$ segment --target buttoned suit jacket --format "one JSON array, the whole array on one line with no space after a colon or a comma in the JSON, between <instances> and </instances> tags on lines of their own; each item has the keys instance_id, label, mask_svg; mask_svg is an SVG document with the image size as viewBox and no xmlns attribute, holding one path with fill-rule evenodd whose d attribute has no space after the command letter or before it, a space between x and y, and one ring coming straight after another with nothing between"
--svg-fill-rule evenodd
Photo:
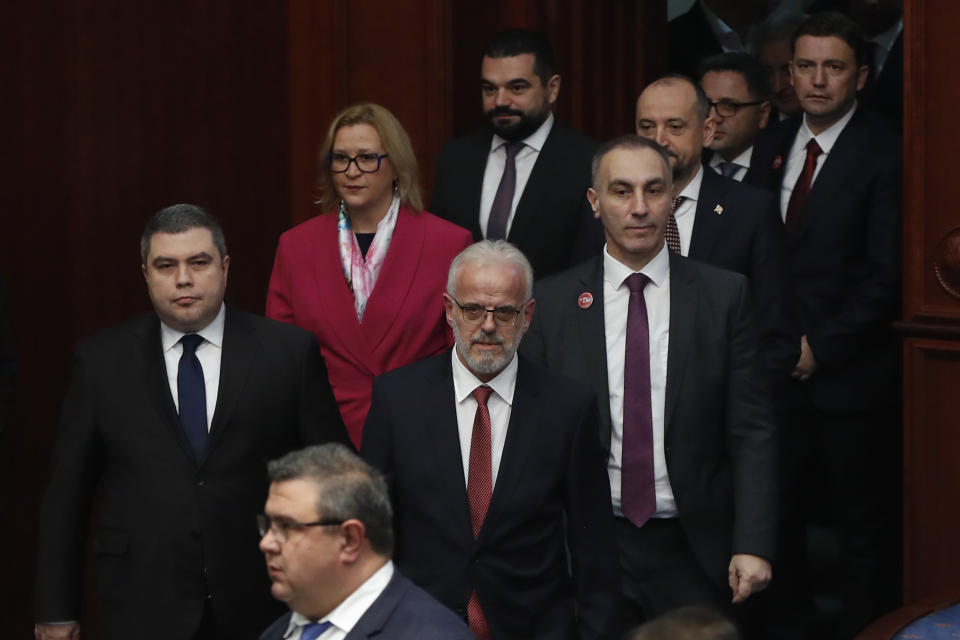
<instances>
[{"instance_id":1,"label":"buttoned suit jacket","mask_svg":"<svg viewBox=\"0 0 960 640\"><path fill-rule=\"evenodd\" d=\"M79 620L85 536L94 493L99 489L99 514L95 537L100 618L103 638L191 638L198 629L207 604L224 631L235 637L251 637L279 613L270 593L254 522L267 497L266 461L307 444L347 440L315 341L308 332L226 307L218 392L206 458L196 462L181 428L167 378L158 319L152 314L97 334L78 346L63 408L49 486L41 509L35 606L39 622Z\"/></svg>"},{"instance_id":2,"label":"buttoned suit jacket","mask_svg":"<svg viewBox=\"0 0 960 640\"><path fill-rule=\"evenodd\" d=\"M474 636L466 625L449 610L398 572L396 570L386 588L364 613L350 632L346 635L345 640L366 640L374 638L393 640L475 640ZM289 624L292 613L288 612L279 618L264 631L259 640L282 640Z\"/></svg>"},{"instance_id":3,"label":"buttoned suit jacket","mask_svg":"<svg viewBox=\"0 0 960 640\"><path fill-rule=\"evenodd\" d=\"M822 410L841 411L869 409L895 402L899 394L899 344L890 328L899 311L901 267L902 162L899 139L884 120L858 107L826 158L812 186L795 230L785 232L786 255L793 294L790 304L801 334L806 335L817 364L817 371L803 384L812 402ZM802 121L800 116L780 122L759 142L757 169L764 184L779 194L790 151Z\"/></svg>"},{"instance_id":4,"label":"buttoned suit jacket","mask_svg":"<svg viewBox=\"0 0 960 640\"><path fill-rule=\"evenodd\" d=\"M357 319L353 294L344 278L338 246L337 217L334 213L317 216L284 233L279 241L266 301L266 316L296 325L315 333L328 368L330 380L345 423L355 445L360 448L363 425L368 411L373 378L377 375L442 351L453 344L452 334L446 322L442 294L445 290L449 265L457 254L472 243L470 232L425 212L416 213L406 207L401 207L389 249L361 321Z\"/></svg>"},{"instance_id":5,"label":"buttoned suit jacket","mask_svg":"<svg viewBox=\"0 0 960 640\"><path fill-rule=\"evenodd\" d=\"M591 181L591 163L596 144L593 140L555 120L540 152L517 206L513 221L506 239L517 246L529 259L538 278L557 272L590 257L593 249L584 233L591 225L592 211L585 196ZM448 142L442 148L436 165L431 210L437 215L470 230L476 242L484 238L479 225L480 205L484 174L494 132L488 127Z\"/></svg>"},{"instance_id":6,"label":"buttoned suit jacket","mask_svg":"<svg viewBox=\"0 0 960 640\"><path fill-rule=\"evenodd\" d=\"M597 414L594 396L583 387L520 357L513 403L500 466L489 509L477 538L473 536L459 440L450 351L376 378L362 455L386 474L393 495L396 541L394 559L405 575L463 618L471 592L475 589L494 639L583 639L604 637L617 631L619 581L608 484L603 456L596 440ZM567 548L573 566L568 567Z\"/></svg>"},{"instance_id":7,"label":"buttoned suit jacket","mask_svg":"<svg viewBox=\"0 0 960 640\"><path fill-rule=\"evenodd\" d=\"M756 338L751 322L746 281L741 275L716 268L670 253L670 310L664 429L664 454L680 523L694 554L711 580L725 590L727 583L727 569L732 553L745 553L773 559L776 524L776 436L766 392L756 360ZM604 315L603 256L536 284L537 312L521 348L525 355L591 387L599 400L599 441L609 452L612 427L610 407ZM583 293L592 294L592 304L579 304Z\"/></svg>"}]
</instances>

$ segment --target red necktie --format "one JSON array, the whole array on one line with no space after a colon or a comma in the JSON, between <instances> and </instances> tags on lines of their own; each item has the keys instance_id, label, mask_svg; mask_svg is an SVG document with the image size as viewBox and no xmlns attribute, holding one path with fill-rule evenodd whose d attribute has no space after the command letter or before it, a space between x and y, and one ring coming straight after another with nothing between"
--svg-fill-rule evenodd
<instances>
[{"instance_id":1,"label":"red necktie","mask_svg":"<svg viewBox=\"0 0 960 640\"><path fill-rule=\"evenodd\" d=\"M673 199L672 208L667 220L665 234L666 243L669 249L681 255L681 248L679 232L674 215L674 213L685 198L684 196L678 196Z\"/></svg>"},{"instance_id":2,"label":"red necktie","mask_svg":"<svg viewBox=\"0 0 960 640\"><path fill-rule=\"evenodd\" d=\"M634 273L624 281L630 289L628 309L624 369L624 387L623 430L621 472L621 506L624 516L637 526L641 526L655 513L656 505L653 458L653 435L650 370L649 326L643 290L649 280L643 273Z\"/></svg>"},{"instance_id":3,"label":"red necktie","mask_svg":"<svg viewBox=\"0 0 960 640\"><path fill-rule=\"evenodd\" d=\"M472 391L477 403L472 433L468 474L467 491L469 500L472 530L476 538L487 513L492 493L491 430L491 422L487 402L492 392L490 387L483 385ZM490 632L475 590L471 593L467 608L469 628L481 640L490 640Z\"/></svg>"},{"instance_id":4,"label":"red necktie","mask_svg":"<svg viewBox=\"0 0 960 640\"><path fill-rule=\"evenodd\" d=\"M822 150L817 143L815 138L811 138L806 147L806 157L804 166L791 193L784 223L789 230L795 228L800 219L804 205L810 191L813 177L817 163L817 158L822 154Z\"/></svg>"}]
</instances>

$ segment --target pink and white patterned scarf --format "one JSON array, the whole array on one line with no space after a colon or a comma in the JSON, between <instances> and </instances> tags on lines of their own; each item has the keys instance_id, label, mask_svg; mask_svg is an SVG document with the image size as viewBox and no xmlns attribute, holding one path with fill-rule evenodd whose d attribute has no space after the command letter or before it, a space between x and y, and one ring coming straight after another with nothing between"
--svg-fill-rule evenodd
<instances>
[{"instance_id":1,"label":"pink and white patterned scarf","mask_svg":"<svg viewBox=\"0 0 960 640\"><path fill-rule=\"evenodd\" d=\"M354 296L358 320L362 321L365 308L374 287L388 250L398 217L399 197L395 195L387 213L378 224L374 238L365 259L350 225L349 215L341 199L338 214L338 239L340 256L347 284Z\"/></svg>"}]
</instances>

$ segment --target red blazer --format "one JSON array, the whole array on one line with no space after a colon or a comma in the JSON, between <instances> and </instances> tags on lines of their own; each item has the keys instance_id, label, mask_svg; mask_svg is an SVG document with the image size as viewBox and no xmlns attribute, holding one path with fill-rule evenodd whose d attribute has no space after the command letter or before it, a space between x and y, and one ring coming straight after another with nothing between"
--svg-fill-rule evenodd
<instances>
[{"instance_id":1,"label":"red blazer","mask_svg":"<svg viewBox=\"0 0 960 640\"><path fill-rule=\"evenodd\" d=\"M353 296L346 283L339 254L336 214L326 214L315 217L287 231L280 236L266 301L266 314L269 318L297 325L313 332L318 340L342 417L354 444L359 450L363 425L370 407L373 377L440 352L453 344L452 334L446 322L442 297L451 260L473 242L470 232L431 214L401 207L387 256L365 310L362 323L357 319Z\"/></svg>"}]
</instances>

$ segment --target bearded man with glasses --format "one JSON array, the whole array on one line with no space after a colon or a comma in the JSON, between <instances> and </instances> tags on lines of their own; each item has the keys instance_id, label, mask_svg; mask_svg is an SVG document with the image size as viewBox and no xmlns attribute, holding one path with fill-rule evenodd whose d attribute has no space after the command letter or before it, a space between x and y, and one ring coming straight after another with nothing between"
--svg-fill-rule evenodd
<instances>
[{"instance_id":1,"label":"bearded man with glasses","mask_svg":"<svg viewBox=\"0 0 960 640\"><path fill-rule=\"evenodd\" d=\"M456 336L455 349L376 378L372 404L365 428L362 456L385 473L391 484L397 538L396 563L407 576L465 619L478 638L571 639L603 638L617 630L619 580L609 493L604 460L596 434L598 416L595 399L589 390L516 354L533 314L532 269L520 250L503 240L484 241L465 249L451 263L444 300L447 320Z\"/></svg>"}]
</instances>

